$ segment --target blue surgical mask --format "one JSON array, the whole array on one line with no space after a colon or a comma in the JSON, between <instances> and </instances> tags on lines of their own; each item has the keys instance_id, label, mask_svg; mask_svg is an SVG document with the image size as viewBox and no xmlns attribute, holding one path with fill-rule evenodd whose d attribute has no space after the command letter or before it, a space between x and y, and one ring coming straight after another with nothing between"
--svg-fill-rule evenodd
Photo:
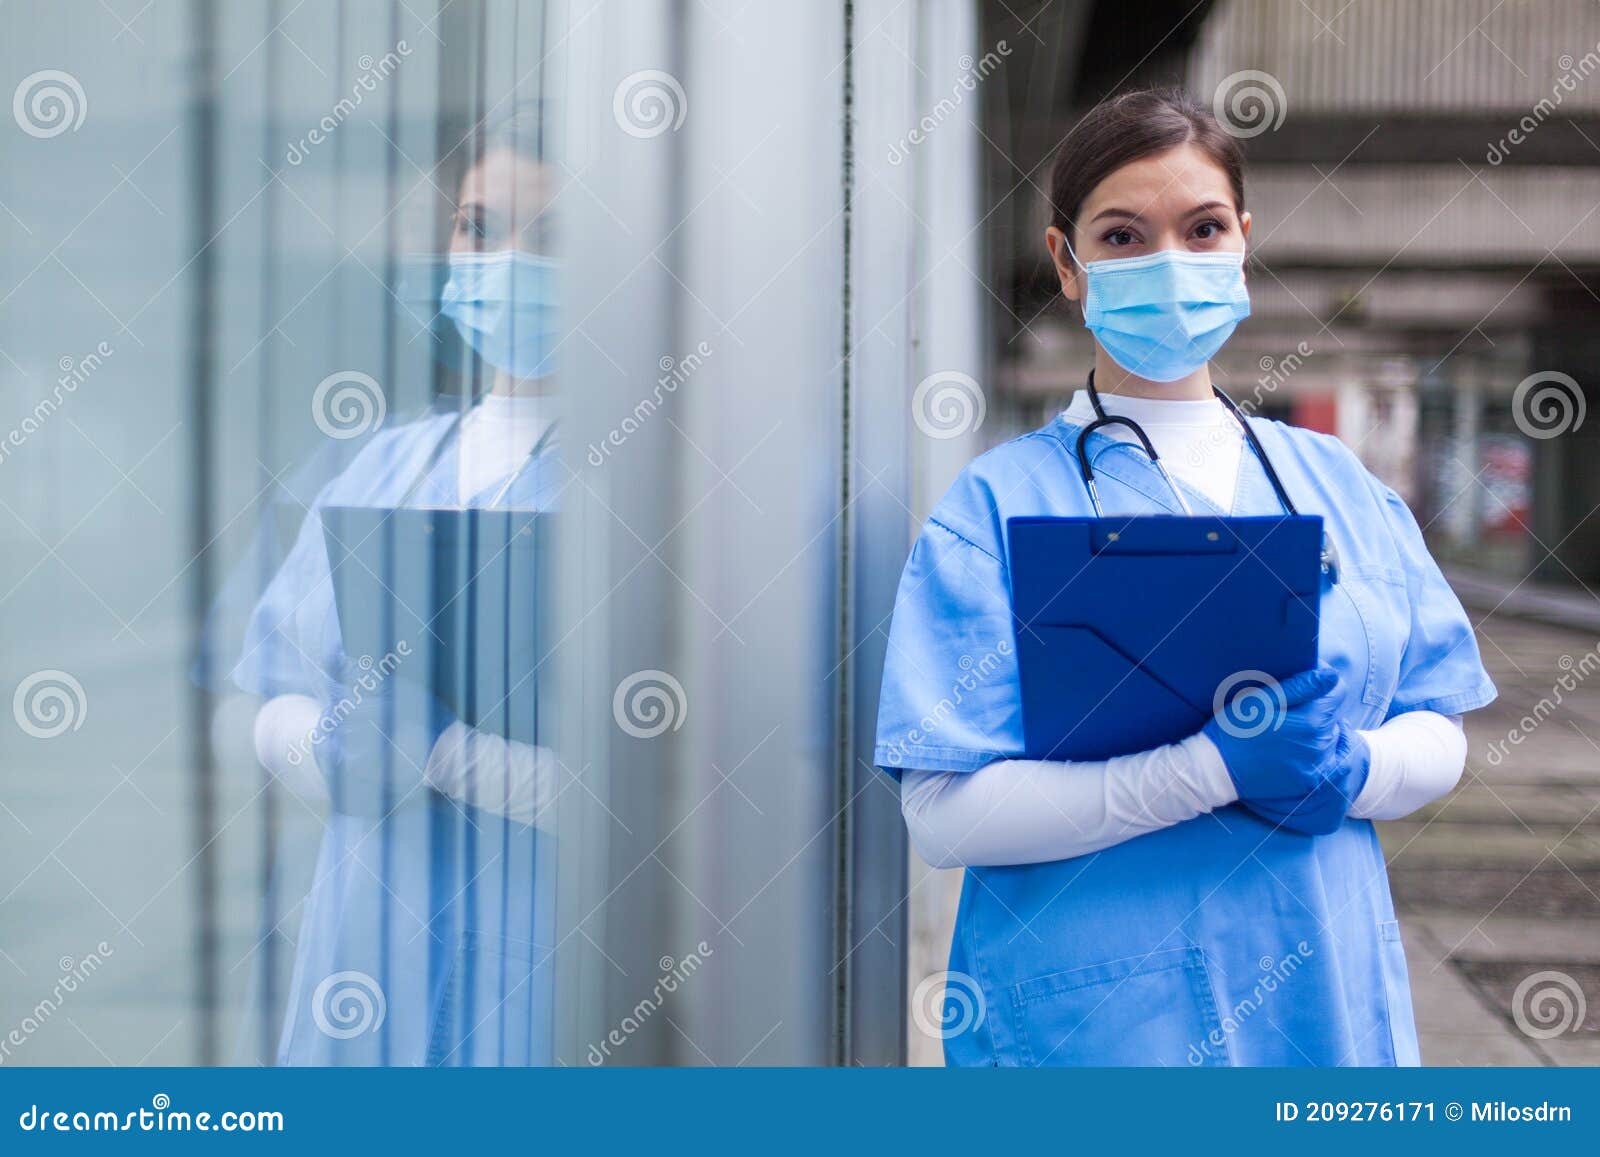
<instances>
[{"instance_id":1,"label":"blue surgical mask","mask_svg":"<svg viewBox=\"0 0 1600 1157\"><path fill-rule=\"evenodd\" d=\"M1243 276L1243 251L1198 253L1175 250L1165 250L1136 257L1094 261L1082 266L1087 284L1083 303L1086 326L1120 367L1139 377L1159 383L1180 380L1207 363L1231 336L1239 321L1250 315L1250 304Z\"/></svg>"},{"instance_id":2,"label":"blue surgical mask","mask_svg":"<svg viewBox=\"0 0 1600 1157\"><path fill-rule=\"evenodd\" d=\"M449 273L447 256L429 253L402 253L397 259L397 280L392 294L398 307L397 314L406 329L405 340L407 347L424 340L429 351L444 367L459 367L463 358L462 341L452 320L440 311L440 293Z\"/></svg>"},{"instance_id":3,"label":"blue surgical mask","mask_svg":"<svg viewBox=\"0 0 1600 1157\"><path fill-rule=\"evenodd\" d=\"M554 259L513 249L499 251L450 253L449 276L440 293L440 310L454 321L459 333L485 361L520 379L544 377L553 371L553 350L559 339L556 312L560 266Z\"/></svg>"}]
</instances>

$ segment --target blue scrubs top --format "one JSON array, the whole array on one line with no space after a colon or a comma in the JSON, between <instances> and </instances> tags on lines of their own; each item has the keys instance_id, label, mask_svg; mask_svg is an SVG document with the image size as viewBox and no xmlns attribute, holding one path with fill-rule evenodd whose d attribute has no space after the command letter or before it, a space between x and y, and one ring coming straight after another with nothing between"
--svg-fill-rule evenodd
<instances>
[{"instance_id":1,"label":"blue scrubs top","mask_svg":"<svg viewBox=\"0 0 1600 1157\"><path fill-rule=\"evenodd\" d=\"M278 1062L296 1065L523 1065L552 1063L553 857L551 837L500 816L418 789L399 808L382 817L330 811L310 893L304 899ZM289 555L254 609L233 679L243 689L267 697L293 692L314 697L328 710L346 692L338 674L346 669L320 512L325 506L454 507L458 504L455 413L442 413L381 432L316 496ZM561 476L555 454L542 453L523 469L498 505L520 509L553 509ZM474 497L470 506L488 506L505 480Z\"/></svg>"},{"instance_id":2,"label":"blue scrubs top","mask_svg":"<svg viewBox=\"0 0 1600 1157\"><path fill-rule=\"evenodd\" d=\"M1372 822L1349 818L1332 834L1313 837L1275 828L1236 804L1095 853L1052 863L967 869L953 938L947 986L947 1062L962 1065L1387 1065L1420 1063L1407 972L1383 857ZM900 768L963 772L1024 754L1004 523L1014 516L1092 516L1074 450L1081 427L1059 417L1043 428L1004 444L972 461L936 507L915 542L898 590L883 680L875 762L897 777ZM1409 508L1336 438L1253 417L1250 421L1300 513L1321 515L1340 559L1339 580L1321 599L1320 658L1342 675L1344 721L1365 730L1413 709L1457 715L1492 702L1497 692L1482 665L1470 621L1429 554ZM1165 480L1138 448L1097 431L1086 444L1108 514L1182 513ZM1246 449L1232 511L1224 512L1179 481L1194 511L1268 516L1282 510L1258 459Z\"/></svg>"}]
</instances>

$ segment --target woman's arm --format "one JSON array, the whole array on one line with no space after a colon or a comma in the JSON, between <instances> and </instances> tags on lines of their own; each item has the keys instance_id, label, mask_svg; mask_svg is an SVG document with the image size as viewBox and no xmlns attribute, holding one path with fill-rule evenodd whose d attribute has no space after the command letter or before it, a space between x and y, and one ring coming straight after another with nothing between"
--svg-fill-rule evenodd
<instances>
[{"instance_id":1,"label":"woman's arm","mask_svg":"<svg viewBox=\"0 0 1600 1157\"><path fill-rule=\"evenodd\" d=\"M430 787L461 802L526 825L540 825L558 792L559 762L552 751L475 730L453 721L434 742L422 772L423 781ZM326 805L330 797L328 782L316 758L318 743L313 737L323 723L324 712L316 700L301 694L284 694L268 700L256 714L255 747L259 763L292 792L311 804Z\"/></svg>"},{"instance_id":2,"label":"woman's arm","mask_svg":"<svg viewBox=\"0 0 1600 1157\"><path fill-rule=\"evenodd\" d=\"M329 802L328 786L314 756L311 736L322 721L322 708L316 700L308 696L290 693L269 698L260 708L255 719L254 740L257 757L261 765L293 793L309 803L320 805Z\"/></svg>"},{"instance_id":3,"label":"woman's arm","mask_svg":"<svg viewBox=\"0 0 1600 1157\"><path fill-rule=\"evenodd\" d=\"M970 773L905 770L902 780L902 810L915 850L933 868L1003 866L1053 861L1088 854L1193 818L1234 802L1238 793L1215 745L1201 733L1179 743L1099 762L1003 760ZM1347 814L1358 819L1397 819L1448 793L1460 779L1468 746L1459 719L1419 710L1403 714L1364 735L1372 754L1367 781Z\"/></svg>"},{"instance_id":4,"label":"woman's arm","mask_svg":"<svg viewBox=\"0 0 1600 1157\"><path fill-rule=\"evenodd\" d=\"M1402 818L1451 791L1463 773L1468 747L1460 716L1446 716L1430 711L1413 711L1398 715L1377 729L1362 732L1372 755L1367 781L1349 810L1350 817L1385 820Z\"/></svg>"},{"instance_id":5,"label":"woman's arm","mask_svg":"<svg viewBox=\"0 0 1600 1157\"><path fill-rule=\"evenodd\" d=\"M447 728L433 746L423 774L430 787L465 804L506 817L515 823L545 828L554 818L548 813L559 792L560 762L552 750L476 730L456 721Z\"/></svg>"},{"instance_id":6,"label":"woman's arm","mask_svg":"<svg viewBox=\"0 0 1600 1157\"><path fill-rule=\"evenodd\" d=\"M1171 826L1233 802L1237 793L1215 744L1199 733L1178 743L1098 762L1002 760L970 772L904 771L902 781L902 810L913 844L921 857L933 867L998 866L1054 861L1095 852L1143 834Z\"/></svg>"}]
</instances>

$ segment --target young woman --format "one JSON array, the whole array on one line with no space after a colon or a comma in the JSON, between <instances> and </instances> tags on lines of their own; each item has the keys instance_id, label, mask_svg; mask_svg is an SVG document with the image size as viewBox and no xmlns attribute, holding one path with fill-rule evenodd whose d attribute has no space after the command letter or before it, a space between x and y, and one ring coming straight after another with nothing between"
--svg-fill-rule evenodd
<instances>
[{"instance_id":1,"label":"young woman","mask_svg":"<svg viewBox=\"0 0 1600 1157\"><path fill-rule=\"evenodd\" d=\"M326 507L553 508L564 477L554 452L557 266L550 253L548 204L555 195L554 169L540 157L538 116L523 112L502 121L462 178L451 221L446 279L428 311L454 324L486 388L467 410L446 409L378 433L314 500L292 550L254 610L233 679L264 699L255 721L256 751L263 766L300 797L329 810L314 880L300 911L295 966L278 1055L280 1065L523 1065L551 1063L551 837L538 829L557 786L552 752L465 726L405 666L430 663L424 639L394 672L344 650L323 526ZM399 558L378 581L413 592L428 560Z\"/></svg>"},{"instance_id":2,"label":"young woman","mask_svg":"<svg viewBox=\"0 0 1600 1157\"><path fill-rule=\"evenodd\" d=\"M947 1061L967 1065L1386 1065L1419 1063L1406 967L1374 819L1401 817L1450 790L1462 772L1467 748L1459 717L1496 697L1464 612L1432 560L1408 507L1335 438L1236 413L1214 390L1207 363L1249 311L1243 268L1250 234L1239 146L1200 105L1175 92L1133 92L1093 108L1063 143L1051 183L1052 219L1045 239L1065 297L1097 339L1093 375L1055 420L974 460L933 511L908 558L894 613L878 723L876 762L901 779L903 812L916 849L934 866L967 868L951 954ZM1288 498L1301 513L1321 515L1340 564L1321 596L1319 665L1276 688L1270 726L1230 726L1218 719L1184 741L1095 763L1024 760L1004 524L1014 515L1281 514ZM1159 466L1125 425L1101 427L1085 440L1100 501L1093 501L1079 468L1078 435L1101 412L1135 420L1153 443Z\"/></svg>"}]
</instances>

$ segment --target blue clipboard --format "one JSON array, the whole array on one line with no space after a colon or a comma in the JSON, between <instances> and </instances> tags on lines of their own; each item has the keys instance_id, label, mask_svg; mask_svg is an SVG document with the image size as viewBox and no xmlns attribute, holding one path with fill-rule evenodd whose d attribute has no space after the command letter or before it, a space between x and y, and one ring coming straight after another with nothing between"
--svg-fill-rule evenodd
<instances>
[{"instance_id":1,"label":"blue clipboard","mask_svg":"<svg viewBox=\"0 0 1600 1157\"><path fill-rule=\"evenodd\" d=\"M1266 675L1279 681L1316 665L1324 531L1320 516L1225 517L1152 515L1117 518L1014 518L1007 520L1011 593L1027 758L1096 761L1175 742L1194 734L1213 716L1217 694Z\"/></svg>"},{"instance_id":2,"label":"blue clipboard","mask_svg":"<svg viewBox=\"0 0 1600 1157\"><path fill-rule=\"evenodd\" d=\"M554 673L543 661L549 649L554 514L508 509L438 509L329 506L321 511L343 650L362 670L393 655L393 676L428 690L462 721L477 729L526 743L539 743L539 720L551 705Z\"/></svg>"}]
</instances>

